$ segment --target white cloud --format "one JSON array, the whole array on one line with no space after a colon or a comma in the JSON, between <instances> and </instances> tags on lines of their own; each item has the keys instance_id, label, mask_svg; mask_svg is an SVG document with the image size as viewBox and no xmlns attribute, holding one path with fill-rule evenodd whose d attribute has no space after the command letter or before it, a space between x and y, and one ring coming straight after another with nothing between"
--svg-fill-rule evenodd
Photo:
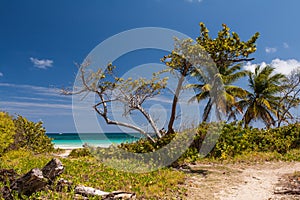
<instances>
[{"instance_id":1,"label":"white cloud","mask_svg":"<svg viewBox=\"0 0 300 200\"><path fill-rule=\"evenodd\" d=\"M288 74L295 69L299 67L300 67L300 62L294 59L285 60L281 60L277 58L278 59L276 59L271 62L271 66L275 68L277 72L285 74Z\"/></svg>"},{"instance_id":2,"label":"white cloud","mask_svg":"<svg viewBox=\"0 0 300 200\"><path fill-rule=\"evenodd\" d=\"M3 73L0 72L0 77L3 77Z\"/></svg>"},{"instance_id":3,"label":"white cloud","mask_svg":"<svg viewBox=\"0 0 300 200\"><path fill-rule=\"evenodd\" d=\"M285 42L284 41L283 46L286 50L287 49L289 48L289 44Z\"/></svg>"},{"instance_id":4,"label":"white cloud","mask_svg":"<svg viewBox=\"0 0 300 200\"><path fill-rule=\"evenodd\" d=\"M42 59L40 60L36 58L30 57L31 62L35 65L34 66L40 69L47 69L48 67L52 67L53 65L53 60L46 59Z\"/></svg>"},{"instance_id":5,"label":"white cloud","mask_svg":"<svg viewBox=\"0 0 300 200\"><path fill-rule=\"evenodd\" d=\"M204 1L202 0L185 0L186 2L193 3L200 3Z\"/></svg>"},{"instance_id":6,"label":"white cloud","mask_svg":"<svg viewBox=\"0 0 300 200\"><path fill-rule=\"evenodd\" d=\"M250 71L254 73L255 69L256 66L260 65L261 67L265 67L267 64L264 62L263 62L259 64L253 64L250 62L248 62L244 67L244 69Z\"/></svg>"},{"instance_id":7,"label":"white cloud","mask_svg":"<svg viewBox=\"0 0 300 200\"><path fill-rule=\"evenodd\" d=\"M280 73L287 75L289 74L295 69L299 67L300 67L300 61L294 60L296 59L283 60L276 58L278 59L271 60L273 61L269 64L263 62L259 64L253 64L250 62L247 63L244 67L244 69L254 72L254 70L257 65L261 65L261 67L266 67L264 66L269 65L275 68L275 72Z\"/></svg>"},{"instance_id":8,"label":"white cloud","mask_svg":"<svg viewBox=\"0 0 300 200\"><path fill-rule=\"evenodd\" d=\"M273 53L277 52L277 48L270 47L266 47L265 49L266 53Z\"/></svg>"},{"instance_id":9,"label":"white cloud","mask_svg":"<svg viewBox=\"0 0 300 200\"><path fill-rule=\"evenodd\" d=\"M61 95L60 94L60 89L52 87L45 87L29 85L23 85L8 83L0 83L0 87L8 87L18 89L22 89L24 91L28 91L30 93L39 94L37 95L54 96L63 96Z\"/></svg>"},{"instance_id":10,"label":"white cloud","mask_svg":"<svg viewBox=\"0 0 300 200\"><path fill-rule=\"evenodd\" d=\"M37 86L6 83L0 83L0 93L4 93L3 98L1 98L0 103L2 109L12 114L16 113L21 115L33 117L38 116L40 117L45 116L54 116L65 115L72 116L72 97L68 96L60 95L58 88ZM6 92L8 91L14 91L14 93ZM80 107L78 108L76 109L81 109Z\"/></svg>"},{"instance_id":11,"label":"white cloud","mask_svg":"<svg viewBox=\"0 0 300 200\"><path fill-rule=\"evenodd\" d=\"M20 107L31 108L31 109L35 107L47 108L60 109L72 109L72 104L64 104L46 103L29 102L11 101L1 101L1 104L5 106L9 106Z\"/></svg>"}]
</instances>

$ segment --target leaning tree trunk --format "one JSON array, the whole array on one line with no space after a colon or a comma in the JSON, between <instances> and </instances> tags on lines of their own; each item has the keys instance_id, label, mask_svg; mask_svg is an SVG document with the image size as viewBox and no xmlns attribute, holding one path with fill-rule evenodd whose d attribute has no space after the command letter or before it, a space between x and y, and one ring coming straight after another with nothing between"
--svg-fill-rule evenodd
<instances>
[{"instance_id":1,"label":"leaning tree trunk","mask_svg":"<svg viewBox=\"0 0 300 200\"><path fill-rule=\"evenodd\" d=\"M189 63L186 63L184 67L184 69L182 73L180 74L180 78L178 82L176 90L173 98L172 107L170 118L168 126L168 130L167 133L173 133L175 132L173 128L174 122L176 118L176 110L180 93L180 92L182 89L183 84L184 80L188 73L188 71L191 66Z\"/></svg>"}]
</instances>

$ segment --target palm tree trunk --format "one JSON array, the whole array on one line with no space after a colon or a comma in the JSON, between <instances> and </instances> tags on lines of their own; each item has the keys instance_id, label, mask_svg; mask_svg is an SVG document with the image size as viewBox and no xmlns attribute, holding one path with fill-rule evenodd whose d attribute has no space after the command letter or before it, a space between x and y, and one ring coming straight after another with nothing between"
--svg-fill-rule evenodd
<instances>
[{"instance_id":1,"label":"palm tree trunk","mask_svg":"<svg viewBox=\"0 0 300 200\"><path fill-rule=\"evenodd\" d=\"M212 108L212 100L210 97L209 100L204 110L203 117L203 121L206 122L207 122L208 118Z\"/></svg>"}]
</instances>

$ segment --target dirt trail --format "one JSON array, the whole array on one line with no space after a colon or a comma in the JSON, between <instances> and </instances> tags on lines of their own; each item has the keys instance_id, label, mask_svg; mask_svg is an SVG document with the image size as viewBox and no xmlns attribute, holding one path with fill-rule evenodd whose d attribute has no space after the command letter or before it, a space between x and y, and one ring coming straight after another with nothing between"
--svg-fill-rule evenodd
<instances>
[{"instance_id":1,"label":"dirt trail","mask_svg":"<svg viewBox=\"0 0 300 200\"><path fill-rule=\"evenodd\" d=\"M186 184L188 188L188 199L199 199L233 200L283 200L300 199L300 196L278 195L274 195L274 190L277 186L281 177L286 174L291 174L297 171L300 171L300 162L294 162L290 163L286 162L273 162L264 164L248 165L235 164L233 165L200 165L192 166L192 172L187 180Z\"/></svg>"},{"instance_id":2,"label":"dirt trail","mask_svg":"<svg viewBox=\"0 0 300 200\"><path fill-rule=\"evenodd\" d=\"M54 154L54 155L59 157L66 158L68 157L72 150L73 149L66 149L62 152L57 154Z\"/></svg>"}]
</instances>

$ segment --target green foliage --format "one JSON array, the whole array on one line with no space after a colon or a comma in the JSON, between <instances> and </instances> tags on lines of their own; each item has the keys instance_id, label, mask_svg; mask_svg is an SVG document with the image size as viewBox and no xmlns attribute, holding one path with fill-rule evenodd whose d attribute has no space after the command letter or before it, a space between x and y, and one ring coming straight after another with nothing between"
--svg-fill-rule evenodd
<instances>
[{"instance_id":1,"label":"green foliage","mask_svg":"<svg viewBox=\"0 0 300 200\"><path fill-rule=\"evenodd\" d=\"M9 151L3 155L0 159L0 169L11 169L11 168L15 169L18 174L24 174L28 172L30 170L34 168L41 168L49 162L49 159L42 155L36 155L32 152L28 150L24 149L18 149L20 150L15 150Z\"/></svg>"},{"instance_id":2,"label":"green foliage","mask_svg":"<svg viewBox=\"0 0 300 200\"><path fill-rule=\"evenodd\" d=\"M9 116L9 114L4 112L0 112L0 156L13 142L16 128L15 129L14 123L11 116Z\"/></svg>"},{"instance_id":3,"label":"green foliage","mask_svg":"<svg viewBox=\"0 0 300 200\"><path fill-rule=\"evenodd\" d=\"M108 148L92 148L91 150L93 155L103 162L113 164L117 168L121 170L129 171L134 170L135 172L142 173L146 171L151 171L159 169L168 166L176 166L182 163L186 157L190 157L195 156L190 160L194 160L200 156L193 150L185 152L188 147L186 144L193 142L193 135L194 135L192 131L187 132L189 131L178 134L177 133L164 135L164 137L157 139L153 142L147 139L142 139L136 142L123 144L117 146L115 145L111 146ZM180 155L184 154L184 156Z\"/></svg>"},{"instance_id":4,"label":"green foliage","mask_svg":"<svg viewBox=\"0 0 300 200\"><path fill-rule=\"evenodd\" d=\"M230 124L225 124L220 135L219 139L209 157L224 159L251 152L275 152L284 155L288 152L294 149L300 148L300 124L293 124L286 126L278 128L268 129L247 128L243 128L241 122L237 123L235 122Z\"/></svg>"},{"instance_id":5,"label":"green foliage","mask_svg":"<svg viewBox=\"0 0 300 200\"><path fill-rule=\"evenodd\" d=\"M170 55L166 56L162 59L166 64L168 66L180 72L184 76L188 75L194 77L198 80L197 83L186 86L195 90L196 94L191 100L195 100L200 101L209 99L203 113L203 121L207 121L214 104L216 107L216 116L220 118L220 112L227 113L229 119L232 118L236 120L236 114L242 110L236 106L237 100L244 99L247 95L247 91L239 87L232 85L235 81L247 75L246 71L241 69L241 64L246 61L250 61L254 59L248 57L256 51L256 41L259 37L259 33L255 33L248 41L242 41L237 33L234 32L230 33L230 29L223 23L223 29L219 31L217 38L211 38L208 30L204 23L200 23L200 36L196 39L197 43L193 44L190 40L185 40L181 42L176 41L175 49Z\"/></svg>"},{"instance_id":6,"label":"green foliage","mask_svg":"<svg viewBox=\"0 0 300 200\"><path fill-rule=\"evenodd\" d=\"M143 138L135 142L131 143L123 143L119 145L119 147L129 152L138 153L144 153L153 152L157 150L170 143L174 138L176 134L168 134L166 135L160 139L156 139L156 142L154 143L151 141L147 139Z\"/></svg>"},{"instance_id":7,"label":"green foliage","mask_svg":"<svg viewBox=\"0 0 300 200\"><path fill-rule=\"evenodd\" d=\"M278 128L268 129L261 129L249 127L245 128L243 126L243 122L233 122L229 124L223 123L224 124L212 123L203 123L198 127L196 136L188 149L173 165L179 164L183 162L194 162L200 159L199 151L204 143L204 141L211 142L209 138L217 141L213 149L207 156L207 158L225 160L231 158L241 157L241 156L256 153L258 157L262 156L267 158L269 154L271 159L281 159L285 160L300 159L293 151L299 149L300 151L300 124L292 124ZM177 134L165 136L155 144L148 140L143 139L133 143L119 145L121 148L134 153L146 153L155 151L163 147L171 142ZM110 153L106 156L110 156L114 155L114 150L110 149ZM175 143L179 149L183 145L179 142ZM206 134L210 132L209 136ZM204 140L206 136L209 137ZM114 146L115 150L118 148Z\"/></svg>"},{"instance_id":8,"label":"green foliage","mask_svg":"<svg viewBox=\"0 0 300 200\"><path fill-rule=\"evenodd\" d=\"M249 81L249 87L251 88L251 92L249 92L247 99L242 100L237 103L239 108L246 111L243 118L245 125L248 125L251 121L256 119L260 119L264 122L267 127L274 126L275 122L274 116L278 116L280 108L281 108L280 104L281 98L277 95L282 89L281 85L286 79L285 75L278 73L274 73L275 68L268 66L261 68L261 66L257 66L254 73L250 72L248 73Z\"/></svg>"},{"instance_id":9,"label":"green foliage","mask_svg":"<svg viewBox=\"0 0 300 200\"><path fill-rule=\"evenodd\" d=\"M91 156L90 150L86 148L80 148L78 149L73 149L69 155L69 157L75 158L84 157Z\"/></svg>"},{"instance_id":10,"label":"green foliage","mask_svg":"<svg viewBox=\"0 0 300 200\"><path fill-rule=\"evenodd\" d=\"M19 116L15 119L11 116L4 112L0 112L0 155L5 151L15 150L20 149L26 149L32 151L36 153L48 152L52 152L54 150L54 146L52 143L50 138L45 135L46 131L42 126L42 122L34 123L21 116Z\"/></svg>"},{"instance_id":11,"label":"green foliage","mask_svg":"<svg viewBox=\"0 0 300 200\"><path fill-rule=\"evenodd\" d=\"M209 32L205 24L201 22L200 25L200 35L197 39L197 43L201 45L211 56L217 65L219 70L228 67L234 63L243 61L243 59L247 58L256 51L256 41L259 36L258 32L253 35L248 41L242 41L237 33L235 32L230 33L230 28L225 24L222 25L223 29L219 31L218 36L214 39L210 37Z\"/></svg>"},{"instance_id":12,"label":"green foliage","mask_svg":"<svg viewBox=\"0 0 300 200\"><path fill-rule=\"evenodd\" d=\"M227 114L229 119L231 118L236 119L236 115L238 111L242 111L236 105L237 100L245 98L247 94L245 90L239 87L232 85L234 82L246 75L245 71L241 69L241 62L252 60L247 58L256 51L256 45L255 43L259 36L258 32L247 41L242 41L237 33L234 32L230 33L230 28L223 24L223 29L218 33L218 37L214 38L214 39L209 36L209 31L203 23L200 23L200 35L197 39L197 43L203 47L209 54L216 65L218 71L214 79L221 79L215 85L216 81L206 82L196 85L195 89L197 89L198 94L194 97L199 101L206 99L209 99L204 111L203 117L203 121L207 121L213 105L216 105L217 109ZM202 74L199 73L194 75L202 80ZM218 98L218 101L213 100Z\"/></svg>"},{"instance_id":13,"label":"green foliage","mask_svg":"<svg viewBox=\"0 0 300 200\"><path fill-rule=\"evenodd\" d=\"M50 138L46 135L46 132L42 125L42 122L39 122L35 123L28 120L25 117L19 116L15 119L14 118L14 122L16 129L16 133L14 138L14 142L10 147L10 149L18 149L22 148L30 150L37 153L50 152L54 151L54 147L52 143Z\"/></svg>"}]
</instances>

